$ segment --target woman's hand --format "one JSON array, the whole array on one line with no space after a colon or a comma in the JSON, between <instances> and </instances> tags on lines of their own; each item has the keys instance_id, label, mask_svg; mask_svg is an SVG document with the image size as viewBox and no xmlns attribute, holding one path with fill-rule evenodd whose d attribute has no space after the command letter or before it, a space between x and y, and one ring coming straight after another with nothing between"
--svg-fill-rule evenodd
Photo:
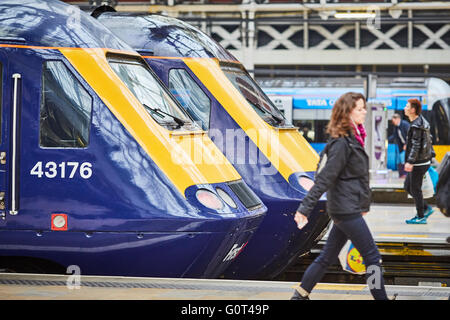
<instances>
[{"instance_id":1,"label":"woman's hand","mask_svg":"<svg viewBox=\"0 0 450 320\"><path fill-rule=\"evenodd\" d=\"M368 214L368 212L362 212L361 215L364 216Z\"/></svg>"},{"instance_id":2,"label":"woman's hand","mask_svg":"<svg viewBox=\"0 0 450 320\"><path fill-rule=\"evenodd\" d=\"M306 216L305 216L301 213L297 211L295 215L294 219L297 224L297 226L300 230L301 229L308 223L308 220Z\"/></svg>"}]
</instances>

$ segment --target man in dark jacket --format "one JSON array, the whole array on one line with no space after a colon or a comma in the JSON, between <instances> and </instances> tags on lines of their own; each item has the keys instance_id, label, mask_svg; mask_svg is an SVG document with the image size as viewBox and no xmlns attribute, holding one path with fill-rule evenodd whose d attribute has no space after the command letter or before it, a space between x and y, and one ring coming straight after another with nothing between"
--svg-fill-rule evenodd
<instances>
[{"instance_id":1,"label":"man in dark jacket","mask_svg":"<svg viewBox=\"0 0 450 320\"><path fill-rule=\"evenodd\" d=\"M411 123L407 136L407 140L405 154L405 171L408 172L404 185L405 190L414 198L417 214L411 219L405 221L409 224L426 224L429 216L433 213L433 209L426 202L423 198L422 189L423 178L430 166L432 157L432 144L430 130L430 126L426 119L421 115L422 107L419 99L409 99L407 104L404 109L406 116L410 119Z\"/></svg>"},{"instance_id":2,"label":"man in dark jacket","mask_svg":"<svg viewBox=\"0 0 450 320\"><path fill-rule=\"evenodd\" d=\"M408 131L410 127L409 123L405 120L401 119L401 114L395 113L391 120L394 126L394 130L393 134L389 138L389 142L395 143L398 147L399 153L400 153L399 157L399 161L397 162L397 166L399 173L399 177L406 177L406 173L404 170L404 165L405 161L404 157L406 148L406 140Z\"/></svg>"}]
</instances>

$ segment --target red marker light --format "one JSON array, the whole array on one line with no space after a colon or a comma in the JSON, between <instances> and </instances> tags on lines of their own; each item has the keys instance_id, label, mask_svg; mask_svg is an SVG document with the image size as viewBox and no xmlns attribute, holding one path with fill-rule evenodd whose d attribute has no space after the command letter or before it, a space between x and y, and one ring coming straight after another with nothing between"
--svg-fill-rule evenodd
<instances>
[{"instance_id":1,"label":"red marker light","mask_svg":"<svg viewBox=\"0 0 450 320\"><path fill-rule=\"evenodd\" d=\"M217 210L221 210L224 206L222 202L217 195L210 191L205 189L201 189L196 192L196 196L199 202L203 205L211 209Z\"/></svg>"},{"instance_id":2,"label":"red marker light","mask_svg":"<svg viewBox=\"0 0 450 320\"><path fill-rule=\"evenodd\" d=\"M314 183L314 181L308 177L304 176L300 176L302 177L299 177L298 181L301 187L308 191L313 187Z\"/></svg>"}]
</instances>

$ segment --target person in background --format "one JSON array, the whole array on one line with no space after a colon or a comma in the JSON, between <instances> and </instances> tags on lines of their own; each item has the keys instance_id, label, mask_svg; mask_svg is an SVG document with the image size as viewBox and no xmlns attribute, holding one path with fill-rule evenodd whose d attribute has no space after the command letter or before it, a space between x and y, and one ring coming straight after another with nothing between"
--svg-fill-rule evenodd
<instances>
[{"instance_id":1,"label":"person in background","mask_svg":"<svg viewBox=\"0 0 450 320\"><path fill-rule=\"evenodd\" d=\"M308 135L308 134L310 130L310 125L308 124L304 124L302 129L302 133L303 137L307 140L308 143L312 143L313 142L311 138Z\"/></svg>"},{"instance_id":2,"label":"person in background","mask_svg":"<svg viewBox=\"0 0 450 320\"><path fill-rule=\"evenodd\" d=\"M409 224L427 224L427 219L433 212L432 207L427 204L423 197L422 190L422 186L423 178L430 166L432 157L432 143L430 130L430 126L426 119L421 115L422 109L421 102L417 99L409 99L407 104L404 109L406 115L409 119L411 123L407 136L407 140L405 152L405 159L406 163L404 168L407 174L404 184L404 189L413 197L416 208L416 215L412 218L405 221Z\"/></svg>"},{"instance_id":3,"label":"person in background","mask_svg":"<svg viewBox=\"0 0 450 320\"><path fill-rule=\"evenodd\" d=\"M336 102L332 110L331 119L327 128L330 138L321 156L316 176L315 183L302 202L295 215L294 219L299 229L303 228L308 222L308 217L322 195L327 191L327 211L333 221L333 225L324 248L320 254L307 269L302 278L301 285L296 288L291 300L306 300L314 287L322 278L330 264L334 263L346 242L350 239L363 258L366 268L366 280L369 285L370 292L375 299L384 300L388 299L385 289L381 265L381 257L377 247L363 216L368 213L370 207L369 166L369 159L364 149L366 133L363 125L367 111L365 97L359 93L350 92L341 96ZM372 285L371 280L376 277L376 285Z\"/></svg>"},{"instance_id":4,"label":"person in background","mask_svg":"<svg viewBox=\"0 0 450 320\"><path fill-rule=\"evenodd\" d=\"M404 170L405 159L406 141L407 134L410 126L408 121L402 119L400 114L394 113L391 120L394 126L394 130L393 134L389 138L389 142L395 143L398 147L399 153L399 160L397 166L400 178L406 178L406 173Z\"/></svg>"}]
</instances>

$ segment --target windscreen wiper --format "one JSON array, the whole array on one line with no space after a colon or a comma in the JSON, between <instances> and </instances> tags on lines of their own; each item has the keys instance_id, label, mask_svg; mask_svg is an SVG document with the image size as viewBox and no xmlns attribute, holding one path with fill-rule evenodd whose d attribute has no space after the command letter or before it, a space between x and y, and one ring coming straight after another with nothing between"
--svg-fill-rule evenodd
<instances>
[{"instance_id":1,"label":"windscreen wiper","mask_svg":"<svg viewBox=\"0 0 450 320\"><path fill-rule=\"evenodd\" d=\"M258 103L255 103L250 100L251 99L246 98L248 102L249 102L257 108L264 113L268 114L275 120L277 124L281 124L282 123L284 119L282 119L273 114L264 108Z\"/></svg>"},{"instance_id":2,"label":"windscreen wiper","mask_svg":"<svg viewBox=\"0 0 450 320\"><path fill-rule=\"evenodd\" d=\"M160 115L166 115L170 117L175 121L178 126L176 129L181 128L184 124L185 126L186 122L179 118L171 114L165 112L158 108L152 108L145 104L143 104L144 106L145 107L152 112L153 112Z\"/></svg>"}]
</instances>

